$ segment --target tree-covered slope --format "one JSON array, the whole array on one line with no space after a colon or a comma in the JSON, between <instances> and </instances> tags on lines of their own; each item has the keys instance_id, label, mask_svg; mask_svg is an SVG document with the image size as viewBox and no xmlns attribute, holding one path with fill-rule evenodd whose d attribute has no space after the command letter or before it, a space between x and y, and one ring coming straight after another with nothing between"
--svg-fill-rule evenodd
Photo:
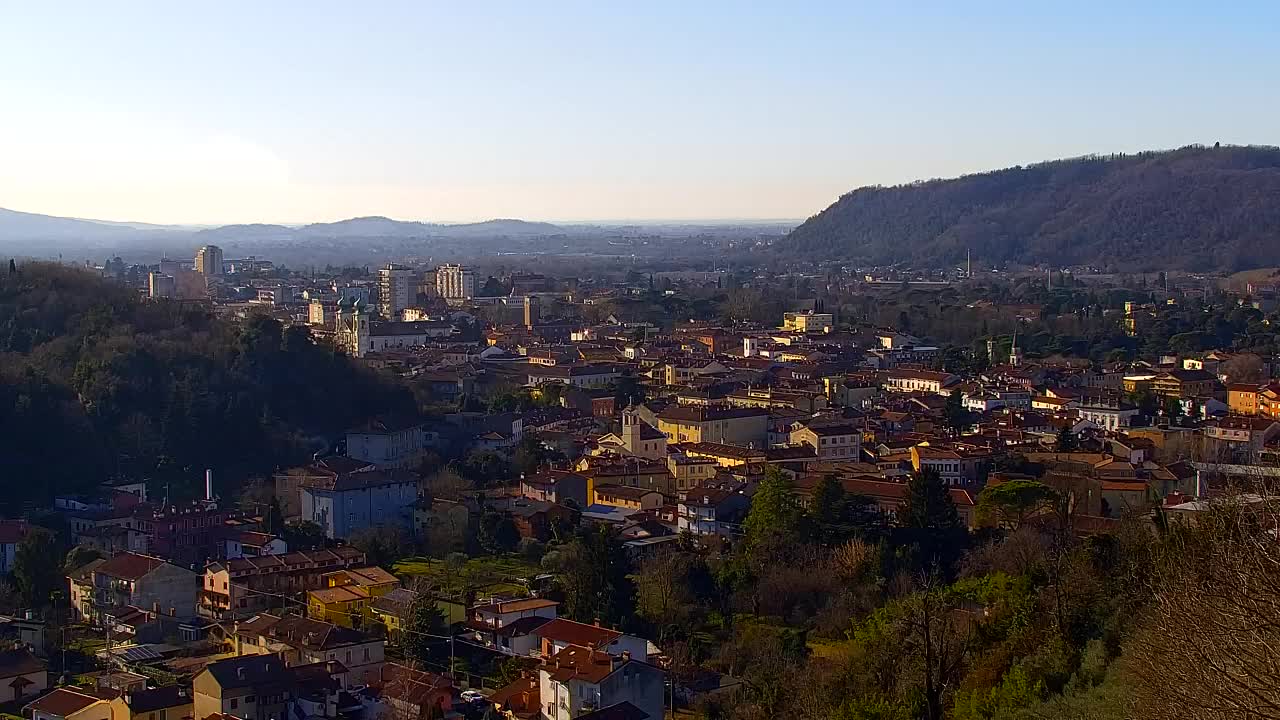
<instances>
[{"instance_id":1,"label":"tree-covered slope","mask_svg":"<svg viewBox=\"0 0 1280 720\"><path fill-rule=\"evenodd\" d=\"M266 474L278 467L307 460L323 441L377 413L413 413L415 404L407 389L312 341L306 328L283 328L276 320L256 315L241 327L212 317L204 310L166 301L143 302L127 289L74 268L29 262L17 274L0 273L0 457L5 458L0 482L0 506L26 501L46 502L53 493L87 490L110 477L151 480L156 489L168 484L174 497L199 492L205 467L215 469L224 496L246 478Z\"/></svg>"},{"instance_id":2,"label":"tree-covered slope","mask_svg":"<svg viewBox=\"0 0 1280 720\"><path fill-rule=\"evenodd\" d=\"M1271 147L1189 147L1173 151L1055 161L944 180L935 180L894 187L866 187L851 192L795 229L779 247L806 257L847 259L877 264L908 263L936 266L963 263L967 249L982 266L1008 262L1028 264L1089 265L1127 269L1231 270L1275 265L1280 253L1280 149Z\"/></svg>"}]
</instances>

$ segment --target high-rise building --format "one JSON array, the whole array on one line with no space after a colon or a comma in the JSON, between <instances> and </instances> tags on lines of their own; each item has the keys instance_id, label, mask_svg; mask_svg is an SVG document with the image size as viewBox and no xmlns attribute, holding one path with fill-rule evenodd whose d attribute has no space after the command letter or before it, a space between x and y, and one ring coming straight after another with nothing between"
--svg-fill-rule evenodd
<instances>
[{"instance_id":1,"label":"high-rise building","mask_svg":"<svg viewBox=\"0 0 1280 720\"><path fill-rule=\"evenodd\" d=\"M219 277L223 274L223 250L215 245L205 245L198 250L194 261L195 271L205 274L206 278Z\"/></svg>"},{"instance_id":2,"label":"high-rise building","mask_svg":"<svg viewBox=\"0 0 1280 720\"><path fill-rule=\"evenodd\" d=\"M446 264L438 267L436 273L438 294L445 299L461 299L470 298L475 295L475 276L474 271L461 265L453 264Z\"/></svg>"},{"instance_id":3,"label":"high-rise building","mask_svg":"<svg viewBox=\"0 0 1280 720\"><path fill-rule=\"evenodd\" d=\"M169 298L174 297L176 290L176 285L174 276L157 272L150 272L148 276L148 284L149 296L153 298Z\"/></svg>"},{"instance_id":4,"label":"high-rise building","mask_svg":"<svg viewBox=\"0 0 1280 720\"><path fill-rule=\"evenodd\" d=\"M531 329L540 322L540 306L538 297L530 295L526 295L524 299L524 323L527 328Z\"/></svg>"},{"instance_id":5,"label":"high-rise building","mask_svg":"<svg viewBox=\"0 0 1280 720\"><path fill-rule=\"evenodd\" d=\"M399 319L403 310L411 304L415 296L415 288L416 284L413 270L404 267L390 264L379 271L379 300L381 314L388 319Z\"/></svg>"}]
</instances>

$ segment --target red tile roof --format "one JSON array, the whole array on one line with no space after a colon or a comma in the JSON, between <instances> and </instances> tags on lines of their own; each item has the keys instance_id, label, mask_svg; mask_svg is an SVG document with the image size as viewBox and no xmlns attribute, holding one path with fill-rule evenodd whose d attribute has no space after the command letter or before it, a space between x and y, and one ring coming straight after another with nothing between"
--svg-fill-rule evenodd
<instances>
[{"instance_id":1,"label":"red tile roof","mask_svg":"<svg viewBox=\"0 0 1280 720\"><path fill-rule=\"evenodd\" d=\"M96 568L95 572L119 579L133 581L143 577L165 563L163 559L155 557L132 553L122 553L109 559L104 563Z\"/></svg>"},{"instance_id":2,"label":"red tile roof","mask_svg":"<svg viewBox=\"0 0 1280 720\"><path fill-rule=\"evenodd\" d=\"M552 642L595 648L606 646L624 634L619 631L577 622L559 617L538 629L537 635Z\"/></svg>"}]
</instances>

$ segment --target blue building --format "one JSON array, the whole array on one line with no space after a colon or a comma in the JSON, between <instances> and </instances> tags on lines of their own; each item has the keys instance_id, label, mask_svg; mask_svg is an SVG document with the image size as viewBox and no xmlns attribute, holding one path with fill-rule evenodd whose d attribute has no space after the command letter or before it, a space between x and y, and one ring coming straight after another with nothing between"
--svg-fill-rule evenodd
<instances>
[{"instance_id":1,"label":"blue building","mask_svg":"<svg viewBox=\"0 0 1280 720\"><path fill-rule=\"evenodd\" d=\"M416 476L406 471L369 469L355 472L341 473L333 477L311 477L304 480L300 487L301 519L316 523L323 528L327 537L336 539L349 537L352 533L376 525L388 525L412 530L414 506L417 500L418 485Z\"/></svg>"}]
</instances>

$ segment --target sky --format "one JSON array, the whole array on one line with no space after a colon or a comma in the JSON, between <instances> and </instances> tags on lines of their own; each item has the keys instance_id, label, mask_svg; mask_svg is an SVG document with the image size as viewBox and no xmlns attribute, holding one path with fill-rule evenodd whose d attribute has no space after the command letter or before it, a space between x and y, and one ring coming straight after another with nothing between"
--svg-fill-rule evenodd
<instances>
[{"instance_id":1,"label":"sky","mask_svg":"<svg viewBox=\"0 0 1280 720\"><path fill-rule=\"evenodd\" d=\"M315 222L370 215L443 222L508 217L557 221L675 219L807 218L856 186L907 182L1086 154L1170 148L1193 143L1280 144L1280 2L1251 0L1216 3L1077 0L1073 2L718 2L711 0L623 2L323 2L41 2L0 0L0 207L55 215L162 223Z\"/></svg>"}]
</instances>

